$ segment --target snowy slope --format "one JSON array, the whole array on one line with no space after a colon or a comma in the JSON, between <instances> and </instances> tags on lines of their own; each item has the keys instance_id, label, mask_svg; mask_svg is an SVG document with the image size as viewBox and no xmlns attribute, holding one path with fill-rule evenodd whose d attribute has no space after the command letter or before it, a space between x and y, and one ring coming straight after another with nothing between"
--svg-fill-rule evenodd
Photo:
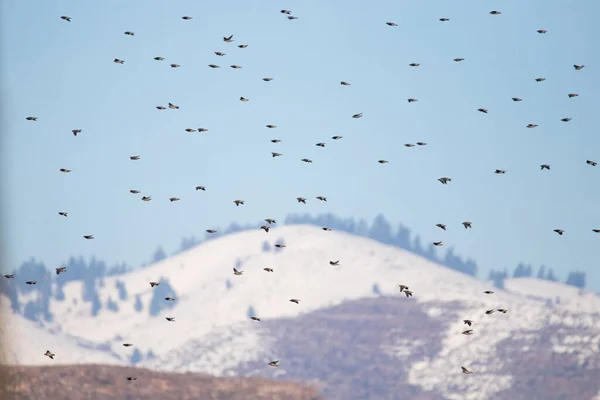
<instances>
[{"instance_id":1,"label":"snowy slope","mask_svg":"<svg viewBox=\"0 0 600 400\"><path fill-rule=\"evenodd\" d=\"M75 340L59 332L47 329L17 314L14 314L8 305L9 301L4 295L0 295L0 313L3 319L0 328L0 336L4 345L0 347L0 364L43 365L66 364L84 363L92 361L107 364L116 364L120 362L113 356L103 351L84 348L77 345ZM44 356L45 350L49 350L56 354L54 361Z\"/></svg>"},{"instance_id":2,"label":"snowy slope","mask_svg":"<svg viewBox=\"0 0 600 400\"><path fill-rule=\"evenodd\" d=\"M581 290L572 286L563 283L531 278L513 278L504 281L504 287L507 292L520 294L532 298L536 298L542 300L549 300L556 303L558 301L561 305L574 311L595 312L599 312L600 308L600 297L591 291Z\"/></svg>"},{"instance_id":3,"label":"snowy slope","mask_svg":"<svg viewBox=\"0 0 600 400\"><path fill-rule=\"evenodd\" d=\"M210 241L147 268L105 279L100 295L103 306L110 298L120 305L117 313L104 307L96 317L90 316L90 304L81 300L81 282L70 282L64 287L65 301L52 301L51 308L56 320L47 327L64 333L64 341L52 345L56 351L77 354L80 362L106 362L111 353L85 352L75 346L80 339L110 346L113 362L120 363L131 350L122 348L121 343L132 342L143 354L151 349L157 358L143 361L140 365L156 369L205 372L217 375L230 375L237 365L257 360L264 362L274 356L269 351L271 340L246 314L250 304L263 320L285 317L290 318L349 300L373 296L372 287L376 282L382 293L400 297L397 284L407 284L414 293L413 300L424 306L430 317L447 317L447 310L441 305L454 301L462 303L463 310L447 327L440 356L414 363L410 368L409 382L428 390L435 388L450 398L479 399L509 388L513 377L500 374L495 345L508 338L529 338L550 322L574 328L581 333L563 343L555 343L556 351L574 350L584 360L593 356L600 342L600 299L592 294L584 296L586 306L579 309L570 305L582 296L560 287L561 304L547 305L542 294L553 291L542 288L537 280L508 280L509 292L492 289L491 285L428 261L414 254L364 238L338 232L327 232L315 227L295 225L275 228L268 233L256 230L239 233ZM174 308L154 317L149 316L148 307L153 291L147 282L167 278L177 294ZM39 348L14 338L20 345L17 362L46 362L39 354ZM477 379L456 380L456 375L447 373L465 365L477 371ZM410 352L410 344L400 340L395 348L386 349L392 356ZM464 318L474 319L475 335L461 335ZM271 245L282 240L287 247L278 252L262 250L266 239ZM116 280L124 282L129 297L125 300L117 299ZM509 308L508 314L484 315L485 309ZM242 261L243 276L234 276L231 269L238 261ZM135 295L140 295L143 305L143 312L135 312ZM341 260L339 266L330 266L329 261ZM289 302L291 298L301 299L300 305ZM497 293L486 296L483 291L491 289ZM274 274L263 271L264 267L274 268ZM176 322L165 321L166 316L175 317ZM529 298L530 293L544 299ZM226 280L233 285L228 290Z\"/></svg>"}]
</instances>

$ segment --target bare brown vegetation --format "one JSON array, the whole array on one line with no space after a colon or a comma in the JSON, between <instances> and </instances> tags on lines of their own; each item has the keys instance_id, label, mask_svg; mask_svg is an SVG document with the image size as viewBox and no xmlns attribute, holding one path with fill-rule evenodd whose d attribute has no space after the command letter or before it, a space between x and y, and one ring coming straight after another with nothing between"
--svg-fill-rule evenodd
<instances>
[{"instance_id":1,"label":"bare brown vegetation","mask_svg":"<svg viewBox=\"0 0 600 400\"><path fill-rule=\"evenodd\" d=\"M245 400L249 399L262 400L321 400L316 389L293 382L271 381L261 378L218 378L192 373L184 374L157 372L145 369L100 365L71 365L67 366L0 366L0 374L5 378L0 384L0 399L5 400L142 400ZM128 376L138 377L133 381L126 380Z\"/></svg>"}]
</instances>

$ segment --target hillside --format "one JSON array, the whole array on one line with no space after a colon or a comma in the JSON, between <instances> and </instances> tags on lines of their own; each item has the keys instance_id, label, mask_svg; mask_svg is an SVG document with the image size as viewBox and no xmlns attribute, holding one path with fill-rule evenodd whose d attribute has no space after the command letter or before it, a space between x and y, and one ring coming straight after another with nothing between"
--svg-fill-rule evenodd
<instances>
[{"instance_id":1,"label":"hillside","mask_svg":"<svg viewBox=\"0 0 600 400\"><path fill-rule=\"evenodd\" d=\"M64 301L52 300L48 306L55 319L38 328L52 334L52 349L57 355L52 364L70 363L71 347L63 346L61 339L80 350L78 362L105 363L100 357L110 357L112 362L124 365L132 363L155 370L206 373L217 376L248 375L302 380L318 385L329 399L364 399L368 395L392 399L400 388L413 399L535 399L537 393L544 393L544 399L559 400L567 389L572 399L588 399L600 390L600 383L591 378L600 374L600 298L586 293L586 309L571 306L578 291L562 290L560 303L547 300L553 284L536 280L519 285L507 281L511 291L494 290L489 284L426 260L410 252L337 231L327 232L313 226L285 226L266 233L257 229L212 240L144 269L106 278L96 283L100 304L114 304L92 312L93 302L85 297L86 289L81 281L69 282L63 286ZM51 361L41 355L47 349L27 344L16 361L20 364L47 364ZM398 284L408 285L415 295L411 299L399 293ZM463 319L472 319L474 334L465 337ZM280 368L268 368L267 363L275 358L281 360ZM485 314L485 310L507 308L509 313ZM464 365L475 371L472 375L462 375L459 368ZM20 304L36 301L32 293L22 297ZM535 296L528 296L527 286L536 284ZM232 267L245 271L242 276L233 276ZM151 289L149 281L161 281L161 285ZM262 318L261 322L249 320L250 314ZM285 249L274 248L274 243L285 243ZM135 344L130 348L121 347L125 341ZM301 299L300 304L288 302L291 298ZM174 303L163 300L167 296L175 298ZM497 293L487 295L482 292L492 289ZM174 322L167 322L164 317L176 317ZM329 262L339 260L339 266L331 266ZM571 384L562 382L569 375Z\"/></svg>"},{"instance_id":2,"label":"hillside","mask_svg":"<svg viewBox=\"0 0 600 400\"><path fill-rule=\"evenodd\" d=\"M184 374L157 372L145 369L98 365L63 365L65 366L45 367L0 367L0 374L8 378L8 382L0 386L0 398L4 400L118 400L190 400L205 399L238 400L252 399L263 400L317 400L321 399L314 389L291 382L276 382L255 378L217 378L196 374ZM138 377L136 381L127 381L127 376Z\"/></svg>"}]
</instances>

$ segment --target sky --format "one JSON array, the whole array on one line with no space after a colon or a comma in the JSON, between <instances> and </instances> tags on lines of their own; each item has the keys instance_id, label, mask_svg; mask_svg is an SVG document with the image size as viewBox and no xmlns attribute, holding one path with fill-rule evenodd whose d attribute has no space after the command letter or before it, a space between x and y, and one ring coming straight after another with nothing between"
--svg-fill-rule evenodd
<instances>
[{"instance_id":1,"label":"sky","mask_svg":"<svg viewBox=\"0 0 600 400\"><path fill-rule=\"evenodd\" d=\"M289 212L332 213L342 217L371 218L382 212L395 226L400 222L421 236L422 242L442 240L462 256L476 259L483 278L491 268L513 270L519 261L552 267L562 281L569 270L585 270L590 288L600 290L600 271L597 267L600 223L600 167L587 166L586 159L600 161L600 146L594 116L600 102L598 35L595 18L600 9L596 0L411 1L383 1L252 0L220 2L135 0L94 2L13 0L0 3L0 65L2 77L1 204L3 270L7 272L33 256L52 269L72 255L96 256L110 264L124 261L133 267L147 261L159 244L169 253L178 249L182 236L203 236L205 230L223 228L232 222L253 223L268 217L283 219ZM181 109L159 111L154 107L172 102ZM185 128L209 128L207 133L186 133ZM288 20L280 9L290 9L297 20ZM143 203L130 189L153 198ZM407 148L404 143L427 142L427 146ZM439 177L452 177L450 185L440 185ZM449 226L447 233L434 226L441 222ZM462 221L471 221L474 229L464 230ZM540 171L540 164L551 164L551 171ZM306 206L295 201L299 196L308 198ZM223 37L233 34L234 43L223 42ZM235 199L245 200L245 206L235 207ZM494 175L494 169L507 170L505 175ZM327 196L328 202L319 202L314 196ZM206 186L206 192L194 190L197 185ZM577 72L574 63L587 66ZM70 131L83 129L76 138ZM562 237L552 229L566 230ZM271 151L284 154L273 159ZM96 240L82 239L92 233Z\"/></svg>"}]
</instances>

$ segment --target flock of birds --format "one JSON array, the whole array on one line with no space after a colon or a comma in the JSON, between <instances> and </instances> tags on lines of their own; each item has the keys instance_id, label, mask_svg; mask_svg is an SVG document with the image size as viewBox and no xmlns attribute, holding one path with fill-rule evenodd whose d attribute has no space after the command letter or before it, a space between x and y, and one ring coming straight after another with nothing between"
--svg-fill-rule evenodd
<instances>
[{"instance_id":1,"label":"flock of birds","mask_svg":"<svg viewBox=\"0 0 600 400\"><path fill-rule=\"evenodd\" d=\"M259 227L268 234L271 225L277 223L273 218L264 219L267 224ZM400 293L404 293L406 297L412 297L413 293L407 285L399 285ZM463 335L472 335L474 329L470 329L474 321L469 319L462 320L470 328L463 331ZM167 107L160 105L155 108L162 111L168 109L176 110L180 107L169 102ZM207 132L208 128L188 128L184 130L189 133L200 132ZM283 9L279 12L285 15L291 21L299 18L291 15L291 11ZM495 312L508 313L507 309L499 308L485 311L485 314L489 315ZM405 143L405 147L426 146L425 142ZM437 180L445 186L453 180L449 177L442 177ZM233 35L223 37L223 42L228 43L234 42ZM267 364L272 367L279 367L280 360L273 360ZM472 222L466 221L461 223L466 230L472 228ZM66 272L66 266L56 268L56 275ZM56 355L49 350L43 354L53 360ZM245 205L244 200L237 199L232 202L237 206ZM550 164L540 164L541 171L551 169ZM124 59L115 58L113 62L117 64L126 64ZM586 159L586 164L596 167L598 162ZM233 268L233 274L237 276L243 275L243 271ZM472 374L471 370L463 366L461 367L463 374ZM446 232L447 226L441 222L435 225ZM140 161L141 155L132 155L130 161ZM507 170L495 169L494 174L504 175ZM140 199L147 202L152 200L152 196L144 195ZM573 68L578 72L586 66L574 64ZM364 113L357 113L350 116L354 119L360 119ZM300 203L306 204L307 199L299 196L296 200ZM81 133L83 129L72 129L74 137ZM577 98L579 93L567 93L568 98ZM68 16L60 16L63 21L71 22L72 18ZM219 57L225 57L226 53L219 51L213 53ZM89 234L82 237L87 240L95 239L94 235ZM207 191L205 186L196 186L194 190ZM293 298L288 301L300 305L300 299ZM397 23L391 22L384 23L390 27L398 27ZM525 126L531 130L539 125L532 123ZM161 283L153 281L150 283L151 288L157 287ZM261 322L261 318L251 315L250 320ZM68 212L60 210L59 215L68 218ZM166 59L157 55L153 60L161 62ZM30 116L25 119L31 121L38 121L38 117ZM130 194L141 194L138 189L130 189ZM173 202L179 201L180 197L170 197L168 201ZM340 261L329 261L330 266L338 266ZM71 173L70 169L60 168L60 173ZM323 196L316 196L317 200L326 202L327 198ZM562 229L553 230L561 236L566 232ZM272 77L263 77L262 81L269 82L273 81ZM408 103L418 102L417 98L407 98ZM421 63L410 63L409 66L414 68L419 67ZM127 31L123 33L128 36L135 36L135 32ZM351 86L350 82L340 81L341 86ZM501 15L501 11L490 11L490 15ZM432 245L443 246L443 241L435 241ZM129 376L125 379L130 381L137 380L136 376ZM272 157L281 157L282 153L272 152ZM167 322L175 322L175 317L166 317ZM453 62L463 62L465 58L454 58ZM209 64L210 69L221 68L216 64ZM477 111L487 114L488 110L480 107ZM183 20L188 21L194 18L190 16L182 16ZM537 33L546 35L547 30L539 29ZM238 48L243 49L247 48L248 44L239 44ZM249 98L239 97L240 102L248 102ZM376 161L381 164L388 164L387 160L383 159ZM3 277L9 279L14 278L14 274L7 274ZM313 163L310 159L304 158L300 161L307 163ZM272 273L275 271L271 268L263 268L264 271ZM170 68L179 68L180 64L172 63ZM231 68L238 69L243 67L232 63ZM512 101L521 102L521 98L513 96ZM316 146L325 148L325 142L319 142ZM269 124L265 126L270 129L274 129L278 126ZM535 82L543 82L546 78L538 77ZM571 121L569 117L560 119L565 123ZM218 231L211 229L206 230L210 235ZM442 22L448 22L450 18L438 18ZM333 136L332 140L340 140L343 136ZM270 141L275 144L282 142L275 138ZM287 247L279 242L275 247L282 248ZM37 281L25 281L29 285L35 285ZM171 297L166 297L164 301L176 301ZM123 346L128 347L134 346L130 343L124 343ZM485 290L485 294L490 295L495 292ZM332 231L327 227L323 227L323 231ZM600 233L600 229L592 229L596 233Z\"/></svg>"}]
</instances>

